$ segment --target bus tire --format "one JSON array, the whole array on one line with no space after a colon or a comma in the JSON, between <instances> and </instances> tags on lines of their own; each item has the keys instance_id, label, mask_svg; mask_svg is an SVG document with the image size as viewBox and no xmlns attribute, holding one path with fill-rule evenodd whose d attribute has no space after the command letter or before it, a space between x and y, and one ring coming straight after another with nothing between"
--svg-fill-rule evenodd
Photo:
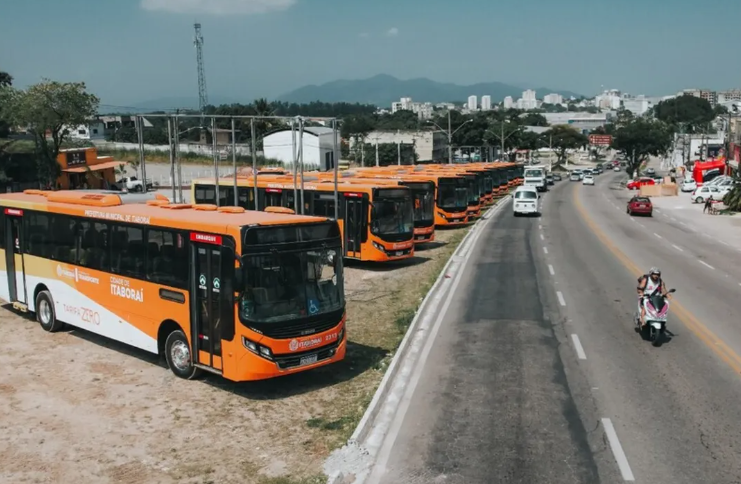
<instances>
[{"instance_id":1,"label":"bus tire","mask_svg":"<svg viewBox=\"0 0 741 484\"><path fill-rule=\"evenodd\" d=\"M196 378L200 373L199 369L193 365L193 359L191 349L187 339L182 330L175 330L167 336L165 344L165 356L168 366L173 373L180 378L190 380Z\"/></svg>"},{"instance_id":2,"label":"bus tire","mask_svg":"<svg viewBox=\"0 0 741 484\"><path fill-rule=\"evenodd\" d=\"M55 332L62 328L63 323L57 320L56 317L53 299L49 291L43 290L38 293L35 303L36 305L36 318L42 328L43 329L48 332Z\"/></svg>"}]
</instances>

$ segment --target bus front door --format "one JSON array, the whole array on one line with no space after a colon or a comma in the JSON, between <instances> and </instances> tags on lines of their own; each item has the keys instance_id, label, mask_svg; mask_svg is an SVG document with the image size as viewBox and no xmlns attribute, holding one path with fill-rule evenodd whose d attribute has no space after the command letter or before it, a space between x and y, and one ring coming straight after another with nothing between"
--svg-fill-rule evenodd
<instances>
[{"instance_id":1,"label":"bus front door","mask_svg":"<svg viewBox=\"0 0 741 484\"><path fill-rule=\"evenodd\" d=\"M11 216L8 211L11 209L6 209L6 231L6 239L5 243L6 251L6 264L10 298L11 302L18 302L27 305L26 290L25 271L23 255L21 248L23 247L22 232L22 218L19 216Z\"/></svg>"},{"instance_id":2,"label":"bus front door","mask_svg":"<svg viewBox=\"0 0 741 484\"><path fill-rule=\"evenodd\" d=\"M345 198L345 204L344 235L345 257L361 259L361 246L363 231L367 229L363 224L363 208L365 204L362 199Z\"/></svg>"},{"instance_id":3,"label":"bus front door","mask_svg":"<svg viewBox=\"0 0 741 484\"><path fill-rule=\"evenodd\" d=\"M222 284L221 245L194 242L190 244L192 248L193 286L191 296L192 330L193 362L222 371L221 326L221 317L224 313L220 295Z\"/></svg>"}]
</instances>

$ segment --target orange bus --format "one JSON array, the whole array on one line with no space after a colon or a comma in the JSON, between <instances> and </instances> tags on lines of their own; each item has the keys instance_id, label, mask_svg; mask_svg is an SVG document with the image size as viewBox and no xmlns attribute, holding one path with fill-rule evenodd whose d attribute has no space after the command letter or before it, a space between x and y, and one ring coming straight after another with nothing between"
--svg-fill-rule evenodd
<instances>
[{"instance_id":1,"label":"orange bus","mask_svg":"<svg viewBox=\"0 0 741 484\"><path fill-rule=\"evenodd\" d=\"M380 167L376 168L358 168L352 172L357 172L358 176L386 179L390 177L411 180L425 180L432 181L435 185L436 190L435 197L435 226L439 227L461 225L467 223L468 195L468 181L456 174L447 174L423 170L419 171L409 168Z\"/></svg>"},{"instance_id":2,"label":"orange bus","mask_svg":"<svg viewBox=\"0 0 741 484\"><path fill-rule=\"evenodd\" d=\"M422 173L426 171L437 174L443 174L454 175L464 179L468 190L467 217L467 221L473 221L481 216L481 210L484 200L482 196L483 184L483 174L479 173L469 173L464 170L452 168L444 168L428 170L426 165L418 165L425 168L421 170L415 170L416 173Z\"/></svg>"},{"instance_id":3,"label":"orange bus","mask_svg":"<svg viewBox=\"0 0 741 484\"><path fill-rule=\"evenodd\" d=\"M435 216L434 220L437 227L462 225L467 223L468 194L468 181L459 176L427 171L399 170L383 171L383 168L371 170L371 169L357 169L359 176L386 179L390 177L403 179L432 181L435 185Z\"/></svg>"},{"instance_id":4,"label":"orange bus","mask_svg":"<svg viewBox=\"0 0 741 484\"><path fill-rule=\"evenodd\" d=\"M409 188L400 186L380 186L339 183L338 187L339 205L338 223L342 234L344 257L364 261L386 261L406 259L414 256L414 221L412 195ZM277 176L262 175L257 178L258 207L284 207L295 211L299 205L294 200L293 175ZM314 178L304 176L304 213L334 218L335 212L334 184L322 182ZM216 199L214 179L197 179L192 182L193 202L212 204ZM238 177L237 184L239 206L254 211L254 179L250 177ZM219 205L228 206L234 203L234 184L232 176L219 179ZM300 199L301 194L299 189L297 194Z\"/></svg>"},{"instance_id":5,"label":"orange bus","mask_svg":"<svg viewBox=\"0 0 741 484\"><path fill-rule=\"evenodd\" d=\"M28 190L24 193L0 194L0 268L6 275L0 278L0 296L20 310L33 312L44 331L53 332L68 324L164 357L176 376L190 380L204 370L234 381L260 380L311 369L344 359L346 350L345 309L340 231L336 222L327 218L248 211L241 208L172 204L165 199L142 201L116 192Z\"/></svg>"},{"instance_id":6,"label":"orange bus","mask_svg":"<svg viewBox=\"0 0 741 484\"><path fill-rule=\"evenodd\" d=\"M338 174L338 181L342 183L388 186L405 186L409 188L411 193L413 204L414 230L414 244L428 243L434 240L435 215L435 183L430 180L415 179L399 177L385 176L381 178L377 178L352 171L344 171ZM331 172L305 172L305 179L315 178L325 183L332 183L335 175Z\"/></svg>"}]
</instances>

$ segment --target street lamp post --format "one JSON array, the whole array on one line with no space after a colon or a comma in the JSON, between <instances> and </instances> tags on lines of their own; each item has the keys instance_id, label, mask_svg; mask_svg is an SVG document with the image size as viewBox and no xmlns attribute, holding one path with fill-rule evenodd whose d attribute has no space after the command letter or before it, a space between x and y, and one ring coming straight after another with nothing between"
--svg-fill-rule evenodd
<instances>
[{"instance_id":1,"label":"street lamp post","mask_svg":"<svg viewBox=\"0 0 741 484\"><path fill-rule=\"evenodd\" d=\"M491 130L486 130L489 132L500 140L501 151L501 155L505 154L504 153L505 147L505 141L514 134L519 131L520 128L518 127L505 136L505 128L504 130L505 123L510 123L509 119L501 122L501 135Z\"/></svg>"},{"instance_id":2,"label":"street lamp post","mask_svg":"<svg viewBox=\"0 0 741 484\"><path fill-rule=\"evenodd\" d=\"M443 132L447 132L448 138L448 163L453 165L452 141L453 135L459 131L462 127L471 122L473 122L473 119L470 119L461 124L455 131L452 131L451 120L451 110L448 110L448 128L449 129L445 130L438 125L432 121L428 121ZM434 144L434 138L433 141Z\"/></svg>"}]
</instances>

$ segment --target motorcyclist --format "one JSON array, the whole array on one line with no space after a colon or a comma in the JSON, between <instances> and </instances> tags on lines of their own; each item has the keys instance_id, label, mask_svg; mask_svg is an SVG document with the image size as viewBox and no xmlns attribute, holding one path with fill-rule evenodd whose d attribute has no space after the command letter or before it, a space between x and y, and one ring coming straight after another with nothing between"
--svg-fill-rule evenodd
<instances>
[{"instance_id":1,"label":"motorcyclist","mask_svg":"<svg viewBox=\"0 0 741 484\"><path fill-rule=\"evenodd\" d=\"M642 329L645 325L645 315L646 311L645 306L645 300L659 288L661 296L666 296L668 293L664 282L661 276L661 271L656 267L652 267L646 275L641 276L638 280L638 285L637 290L639 298L640 324Z\"/></svg>"}]
</instances>

